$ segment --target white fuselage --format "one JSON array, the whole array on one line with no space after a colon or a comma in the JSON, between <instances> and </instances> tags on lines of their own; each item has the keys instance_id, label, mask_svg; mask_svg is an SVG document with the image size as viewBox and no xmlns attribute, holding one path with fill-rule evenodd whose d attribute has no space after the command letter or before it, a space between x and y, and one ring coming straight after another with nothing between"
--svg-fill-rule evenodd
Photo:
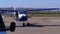
<instances>
[{"instance_id":1,"label":"white fuselage","mask_svg":"<svg viewBox=\"0 0 60 34\"><path fill-rule=\"evenodd\" d=\"M26 16L26 14L18 14L18 18L20 19L24 16Z\"/></svg>"},{"instance_id":2,"label":"white fuselage","mask_svg":"<svg viewBox=\"0 0 60 34\"><path fill-rule=\"evenodd\" d=\"M17 20L22 21L27 21L27 15L22 13L17 12L17 16L16 14Z\"/></svg>"}]
</instances>

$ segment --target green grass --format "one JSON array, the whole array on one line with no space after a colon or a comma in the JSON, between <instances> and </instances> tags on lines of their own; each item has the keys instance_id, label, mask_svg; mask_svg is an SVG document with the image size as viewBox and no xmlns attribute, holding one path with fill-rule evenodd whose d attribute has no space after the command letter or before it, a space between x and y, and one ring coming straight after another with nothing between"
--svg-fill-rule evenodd
<instances>
[{"instance_id":1,"label":"green grass","mask_svg":"<svg viewBox=\"0 0 60 34\"><path fill-rule=\"evenodd\" d=\"M28 14L29 16L34 17L60 17L60 14ZM7 14L3 14L3 16L15 17L14 16L13 14L12 16Z\"/></svg>"},{"instance_id":2,"label":"green grass","mask_svg":"<svg viewBox=\"0 0 60 34\"><path fill-rule=\"evenodd\" d=\"M60 14L29 14L32 18L33 16L36 17L60 17Z\"/></svg>"},{"instance_id":3,"label":"green grass","mask_svg":"<svg viewBox=\"0 0 60 34\"><path fill-rule=\"evenodd\" d=\"M30 15L32 17L60 17L60 11L34 11L36 12L31 12L27 14ZM4 14L2 15L7 16L14 17L14 15Z\"/></svg>"},{"instance_id":4,"label":"green grass","mask_svg":"<svg viewBox=\"0 0 60 34\"><path fill-rule=\"evenodd\" d=\"M28 14L60 14L60 11L34 11L32 12L28 12Z\"/></svg>"},{"instance_id":5,"label":"green grass","mask_svg":"<svg viewBox=\"0 0 60 34\"><path fill-rule=\"evenodd\" d=\"M32 12L28 13L30 16L41 17L60 17L60 11L34 11L36 12Z\"/></svg>"}]
</instances>

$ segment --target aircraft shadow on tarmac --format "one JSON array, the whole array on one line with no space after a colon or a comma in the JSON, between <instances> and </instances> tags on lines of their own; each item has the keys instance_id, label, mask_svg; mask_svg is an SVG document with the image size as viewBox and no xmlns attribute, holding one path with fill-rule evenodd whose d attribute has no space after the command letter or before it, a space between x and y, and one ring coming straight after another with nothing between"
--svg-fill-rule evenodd
<instances>
[{"instance_id":1,"label":"aircraft shadow on tarmac","mask_svg":"<svg viewBox=\"0 0 60 34\"><path fill-rule=\"evenodd\" d=\"M49 26L47 27L52 26L60 26L60 25L39 25L27 23L27 25L23 26L15 26L18 27L42 27Z\"/></svg>"},{"instance_id":2,"label":"aircraft shadow on tarmac","mask_svg":"<svg viewBox=\"0 0 60 34\"><path fill-rule=\"evenodd\" d=\"M49 26L47 27L52 26L60 26L60 25L39 25L27 23L25 26L15 26L18 27L42 27ZM8 27L10 26L5 26Z\"/></svg>"}]
</instances>

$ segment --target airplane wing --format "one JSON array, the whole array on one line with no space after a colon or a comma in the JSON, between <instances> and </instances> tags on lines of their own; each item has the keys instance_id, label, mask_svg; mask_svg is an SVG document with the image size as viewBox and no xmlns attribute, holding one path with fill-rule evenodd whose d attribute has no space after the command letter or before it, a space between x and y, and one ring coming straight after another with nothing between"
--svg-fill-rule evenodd
<instances>
[{"instance_id":1,"label":"airplane wing","mask_svg":"<svg viewBox=\"0 0 60 34\"><path fill-rule=\"evenodd\" d=\"M39 9L29 9L25 11L39 11L50 10L59 10L59 8L39 8L41 9L37 8Z\"/></svg>"},{"instance_id":2,"label":"airplane wing","mask_svg":"<svg viewBox=\"0 0 60 34\"><path fill-rule=\"evenodd\" d=\"M10 12L17 12L18 11L22 13L26 13L28 11L39 11L50 10L59 10L59 8L32 8L34 9L28 8L30 9L15 9L17 10L11 9L0 9L0 14L2 10L3 13L4 11L7 12L5 11Z\"/></svg>"},{"instance_id":3,"label":"airplane wing","mask_svg":"<svg viewBox=\"0 0 60 34\"><path fill-rule=\"evenodd\" d=\"M32 8L34 9L30 8L25 10L23 9L16 9L18 10L10 9L0 9L0 11L17 11L21 10L22 12L22 10L27 11L36 11L47 10L59 10L59 8Z\"/></svg>"},{"instance_id":4,"label":"airplane wing","mask_svg":"<svg viewBox=\"0 0 60 34\"><path fill-rule=\"evenodd\" d=\"M0 9L0 11L18 11L16 10L10 10Z\"/></svg>"}]
</instances>

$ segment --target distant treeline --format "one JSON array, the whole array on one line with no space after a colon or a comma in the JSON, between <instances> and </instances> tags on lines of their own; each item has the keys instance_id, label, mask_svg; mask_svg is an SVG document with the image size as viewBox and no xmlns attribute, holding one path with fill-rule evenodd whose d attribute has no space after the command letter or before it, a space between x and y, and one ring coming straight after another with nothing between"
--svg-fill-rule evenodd
<instances>
[{"instance_id":1,"label":"distant treeline","mask_svg":"<svg viewBox=\"0 0 60 34\"><path fill-rule=\"evenodd\" d=\"M29 14L60 14L60 11L29 11L31 12L26 12Z\"/></svg>"}]
</instances>

